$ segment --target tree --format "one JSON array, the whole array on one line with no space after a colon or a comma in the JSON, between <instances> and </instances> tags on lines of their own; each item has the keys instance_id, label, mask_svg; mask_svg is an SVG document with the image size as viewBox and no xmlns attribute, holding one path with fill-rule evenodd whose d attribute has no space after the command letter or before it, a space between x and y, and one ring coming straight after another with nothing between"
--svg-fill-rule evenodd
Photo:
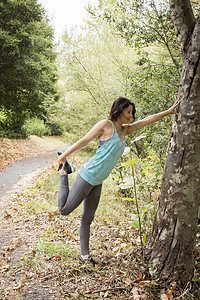
<instances>
[{"instance_id":1,"label":"tree","mask_svg":"<svg viewBox=\"0 0 200 300\"><path fill-rule=\"evenodd\" d=\"M119 32L122 37L124 37L128 44L131 45L140 51L143 48L150 45L155 44L165 47L176 69L176 71L179 75L180 63L179 58L180 48L177 42L172 21L171 23L170 13L167 0L160 0L159 2L154 0L139 0L135 1L131 0L102 0L97 11L91 9L91 13L95 16L100 15L113 27Z\"/></svg>"},{"instance_id":2,"label":"tree","mask_svg":"<svg viewBox=\"0 0 200 300\"><path fill-rule=\"evenodd\" d=\"M24 121L27 116L32 114L41 115L45 111L42 104L46 97L52 96L55 91L55 79L56 74L55 61L56 56L54 51L53 38L53 29L48 25L43 8L38 4L37 0L5 0L0 2L0 109L7 117L7 121L4 125L14 131L20 131Z\"/></svg>"},{"instance_id":3,"label":"tree","mask_svg":"<svg viewBox=\"0 0 200 300\"><path fill-rule=\"evenodd\" d=\"M200 123L200 9L196 18L189 0L170 0L170 6L172 18L176 31L177 36L181 46L183 59L183 64L181 77L177 100L180 101L179 114L174 120L171 139L168 146L158 206L152 234L146 246L146 257L149 263L152 274L157 271L163 280L167 282L175 281L184 284L192 278L194 267L194 257L197 228L198 211L200 203Z\"/></svg>"},{"instance_id":4,"label":"tree","mask_svg":"<svg viewBox=\"0 0 200 300\"><path fill-rule=\"evenodd\" d=\"M130 86L130 81L124 73L127 66L130 65L136 56L135 52L127 46L122 38L113 33L105 22L96 21L86 24L83 33L78 35L74 32L65 32L63 39L63 44L60 55L60 64L59 71L60 79L59 84L60 100L56 108L58 110L57 115L67 130L81 136L88 131L88 123L92 126L99 120L108 116L111 104L117 98L122 95L130 96L128 89ZM60 105L64 109L59 109Z\"/></svg>"}]
</instances>

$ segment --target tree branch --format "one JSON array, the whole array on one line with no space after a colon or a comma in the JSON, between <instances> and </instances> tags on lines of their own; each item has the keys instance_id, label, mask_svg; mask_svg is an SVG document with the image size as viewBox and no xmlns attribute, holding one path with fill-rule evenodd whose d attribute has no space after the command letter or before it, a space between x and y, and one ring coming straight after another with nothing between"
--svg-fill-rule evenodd
<instances>
[{"instance_id":1,"label":"tree branch","mask_svg":"<svg viewBox=\"0 0 200 300\"><path fill-rule=\"evenodd\" d=\"M168 0L170 1L170 5L172 20L174 24L176 31L177 36L183 50L185 49L188 43L190 37L192 33L196 22L190 1L191 0Z\"/></svg>"},{"instance_id":2,"label":"tree branch","mask_svg":"<svg viewBox=\"0 0 200 300\"><path fill-rule=\"evenodd\" d=\"M179 66L175 58L172 53L172 51L171 51L169 42L167 33L162 19L162 16L159 16L159 14L156 6L154 2L153 1L154 10L156 14L158 19L160 22L163 29L163 31L165 38L165 45L167 48L173 63L174 63L174 64L176 68L177 72L179 75L180 76Z\"/></svg>"}]
</instances>

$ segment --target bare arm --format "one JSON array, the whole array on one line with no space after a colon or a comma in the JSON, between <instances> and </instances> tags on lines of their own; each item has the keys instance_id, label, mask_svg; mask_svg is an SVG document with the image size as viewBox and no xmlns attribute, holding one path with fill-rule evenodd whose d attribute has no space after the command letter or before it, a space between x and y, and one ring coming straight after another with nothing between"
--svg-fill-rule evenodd
<instances>
[{"instance_id":1,"label":"bare arm","mask_svg":"<svg viewBox=\"0 0 200 300\"><path fill-rule=\"evenodd\" d=\"M64 152L58 158L58 163L60 164L64 164L64 160L66 156L68 156L74 152L75 152L83 148L84 147L95 138L101 136L103 133L105 128L108 121L107 120L103 120L99 122L85 135L85 136L76 142L72 145Z\"/></svg>"},{"instance_id":2,"label":"bare arm","mask_svg":"<svg viewBox=\"0 0 200 300\"><path fill-rule=\"evenodd\" d=\"M162 119L166 116L170 114L177 114L176 109L179 104L179 101L172 106L172 107L165 111L152 115L148 116L141 120L133 123L131 124L124 124L123 127L125 134L129 134L142 128L146 126L154 123Z\"/></svg>"}]
</instances>

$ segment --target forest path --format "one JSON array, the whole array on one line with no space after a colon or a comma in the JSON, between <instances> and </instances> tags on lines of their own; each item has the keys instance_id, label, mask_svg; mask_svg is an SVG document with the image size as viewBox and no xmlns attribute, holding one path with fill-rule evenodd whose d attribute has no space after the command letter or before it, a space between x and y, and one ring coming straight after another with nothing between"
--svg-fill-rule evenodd
<instances>
[{"instance_id":1,"label":"forest path","mask_svg":"<svg viewBox=\"0 0 200 300\"><path fill-rule=\"evenodd\" d=\"M60 145L55 147L50 144L46 144L42 138L34 137L32 139L25 141L19 141L18 145L15 144L16 141L9 141L5 140L5 143L0 142L4 151L5 165L10 164L10 159L11 157L13 162L5 169L0 172L0 201L1 221L8 217L10 220L7 225L1 224L0 231L0 272L6 275L6 266L5 261L12 259L12 266L16 266L21 263L21 259L28 250L33 238L32 234L26 232L22 233L21 230L16 230L14 222L16 221L10 216L10 209L9 207L15 193L21 192L32 185L37 176L56 161L57 157L57 151L59 150L63 151L67 149L68 145ZM0 286L0 292L5 289L4 285L9 284L10 277L3 276ZM42 287L37 288L39 295L39 299L45 296L46 290ZM14 242L17 246L10 251ZM48 293L45 299L50 299ZM23 299L31 299L28 297L23 297ZM11 143L11 147L7 147L9 143ZM25 158L18 160L20 156ZM55 144L61 143L61 140ZM16 151L17 155L16 157L14 151ZM25 157L28 155L32 157ZM32 293L34 295L33 290Z\"/></svg>"},{"instance_id":2,"label":"forest path","mask_svg":"<svg viewBox=\"0 0 200 300\"><path fill-rule=\"evenodd\" d=\"M12 154L15 150L15 145L11 140L12 152L8 156L13 158L14 162L12 163L5 169L0 172L0 205L1 217L10 217L9 211L9 207L15 193L21 192L33 184L36 177L44 170L55 162L57 158L57 150L65 151L69 147L65 144L54 147L51 145L45 144L41 138L33 137L33 140L24 141L20 147L16 147L16 153L18 150L18 157ZM4 270L5 255L9 255L12 259L13 266L21 263L21 259L28 250L33 238L31 234L25 234L22 239L22 235L21 230L16 231L11 217L8 227L3 225L0 228L0 266L1 271ZM7 282L9 283L9 278L5 278L0 285L0 292L4 289L3 285ZM39 286L38 291L41 296L45 296L45 289ZM26 152L26 147L30 147L28 151L31 157L26 157L27 154L23 152L23 145ZM13 240L18 246L10 254L10 250L13 244ZM7 166L8 160L5 154L5 162ZM4 153L11 150L4 148ZM22 160L17 160L21 153ZM46 295L46 299L50 299L49 294ZM24 299L30 299L28 296L28 298L24 297Z\"/></svg>"},{"instance_id":3,"label":"forest path","mask_svg":"<svg viewBox=\"0 0 200 300\"><path fill-rule=\"evenodd\" d=\"M67 149L67 145L60 145L48 151L44 151L43 145L40 142L41 149L41 153L36 156L22 159L13 163L7 168L1 172L0 177L0 207L2 208L6 206L6 202L11 198L12 194L20 191L28 186L35 175L44 168L47 167L56 160L57 156L57 151L59 150L63 151Z\"/></svg>"}]
</instances>

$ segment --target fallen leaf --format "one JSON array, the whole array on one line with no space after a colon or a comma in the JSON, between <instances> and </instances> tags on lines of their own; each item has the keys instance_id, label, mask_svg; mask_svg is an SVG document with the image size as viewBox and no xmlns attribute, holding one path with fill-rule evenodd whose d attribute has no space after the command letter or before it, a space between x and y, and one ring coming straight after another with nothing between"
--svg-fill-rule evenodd
<instances>
[{"instance_id":1,"label":"fallen leaf","mask_svg":"<svg viewBox=\"0 0 200 300\"><path fill-rule=\"evenodd\" d=\"M41 277L45 277L47 275L44 273L39 273L38 276Z\"/></svg>"},{"instance_id":2,"label":"fallen leaf","mask_svg":"<svg viewBox=\"0 0 200 300\"><path fill-rule=\"evenodd\" d=\"M105 295L104 293L104 298L107 298L108 296L108 291L106 291Z\"/></svg>"},{"instance_id":3,"label":"fallen leaf","mask_svg":"<svg viewBox=\"0 0 200 300\"><path fill-rule=\"evenodd\" d=\"M129 285L133 284L133 281L129 278L125 278L127 279L123 280L125 284Z\"/></svg>"},{"instance_id":4,"label":"fallen leaf","mask_svg":"<svg viewBox=\"0 0 200 300\"><path fill-rule=\"evenodd\" d=\"M168 300L168 298L166 294L161 294L160 297L161 300Z\"/></svg>"},{"instance_id":5,"label":"fallen leaf","mask_svg":"<svg viewBox=\"0 0 200 300\"><path fill-rule=\"evenodd\" d=\"M167 290L165 294L166 294L169 300L172 300L173 298L172 291L171 290Z\"/></svg>"},{"instance_id":6,"label":"fallen leaf","mask_svg":"<svg viewBox=\"0 0 200 300\"><path fill-rule=\"evenodd\" d=\"M136 281L140 281L144 279L143 278L142 273L139 273L137 277L135 279Z\"/></svg>"},{"instance_id":7,"label":"fallen leaf","mask_svg":"<svg viewBox=\"0 0 200 300\"><path fill-rule=\"evenodd\" d=\"M130 244L129 242L126 246L127 250L129 250L132 246L131 242Z\"/></svg>"},{"instance_id":8,"label":"fallen leaf","mask_svg":"<svg viewBox=\"0 0 200 300\"><path fill-rule=\"evenodd\" d=\"M7 219L12 218L12 215L10 214L6 211L5 212L4 218Z\"/></svg>"},{"instance_id":9,"label":"fallen leaf","mask_svg":"<svg viewBox=\"0 0 200 300\"><path fill-rule=\"evenodd\" d=\"M61 256L59 255L55 256L54 255L53 260L60 260L61 258Z\"/></svg>"},{"instance_id":10,"label":"fallen leaf","mask_svg":"<svg viewBox=\"0 0 200 300\"><path fill-rule=\"evenodd\" d=\"M149 286L151 286L152 285L150 281L141 281L139 284L140 287Z\"/></svg>"},{"instance_id":11,"label":"fallen leaf","mask_svg":"<svg viewBox=\"0 0 200 300\"><path fill-rule=\"evenodd\" d=\"M9 269L10 265L8 264L0 264L0 270L3 272L7 271Z\"/></svg>"},{"instance_id":12,"label":"fallen leaf","mask_svg":"<svg viewBox=\"0 0 200 300\"><path fill-rule=\"evenodd\" d=\"M16 299L16 294L14 293L9 293L10 300L11 299Z\"/></svg>"},{"instance_id":13,"label":"fallen leaf","mask_svg":"<svg viewBox=\"0 0 200 300\"><path fill-rule=\"evenodd\" d=\"M50 211L48 214L50 220L51 218L52 220L53 215Z\"/></svg>"},{"instance_id":14,"label":"fallen leaf","mask_svg":"<svg viewBox=\"0 0 200 300\"><path fill-rule=\"evenodd\" d=\"M13 290L17 290L21 288L22 284L20 282L19 284L14 286L15 287L12 287Z\"/></svg>"},{"instance_id":15,"label":"fallen leaf","mask_svg":"<svg viewBox=\"0 0 200 300\"><path fill-rule=\"evenodd\" d=\"M136 296L139 295L138 291L139 291L137 287L133 287L131 291L131 293L134 295L132 296Z\"/></svg>"},{"instance_id":16,"label":"fallen leaf","mask_svg":"<svg viewBox=\"0 0 200 300\"><path fill-rule=\"evenodd\" d=\"M177 285L175 281L173 283L172 281L171 287L172 285L172 289L175 289Z\"/></svg>"}]
</instances>

